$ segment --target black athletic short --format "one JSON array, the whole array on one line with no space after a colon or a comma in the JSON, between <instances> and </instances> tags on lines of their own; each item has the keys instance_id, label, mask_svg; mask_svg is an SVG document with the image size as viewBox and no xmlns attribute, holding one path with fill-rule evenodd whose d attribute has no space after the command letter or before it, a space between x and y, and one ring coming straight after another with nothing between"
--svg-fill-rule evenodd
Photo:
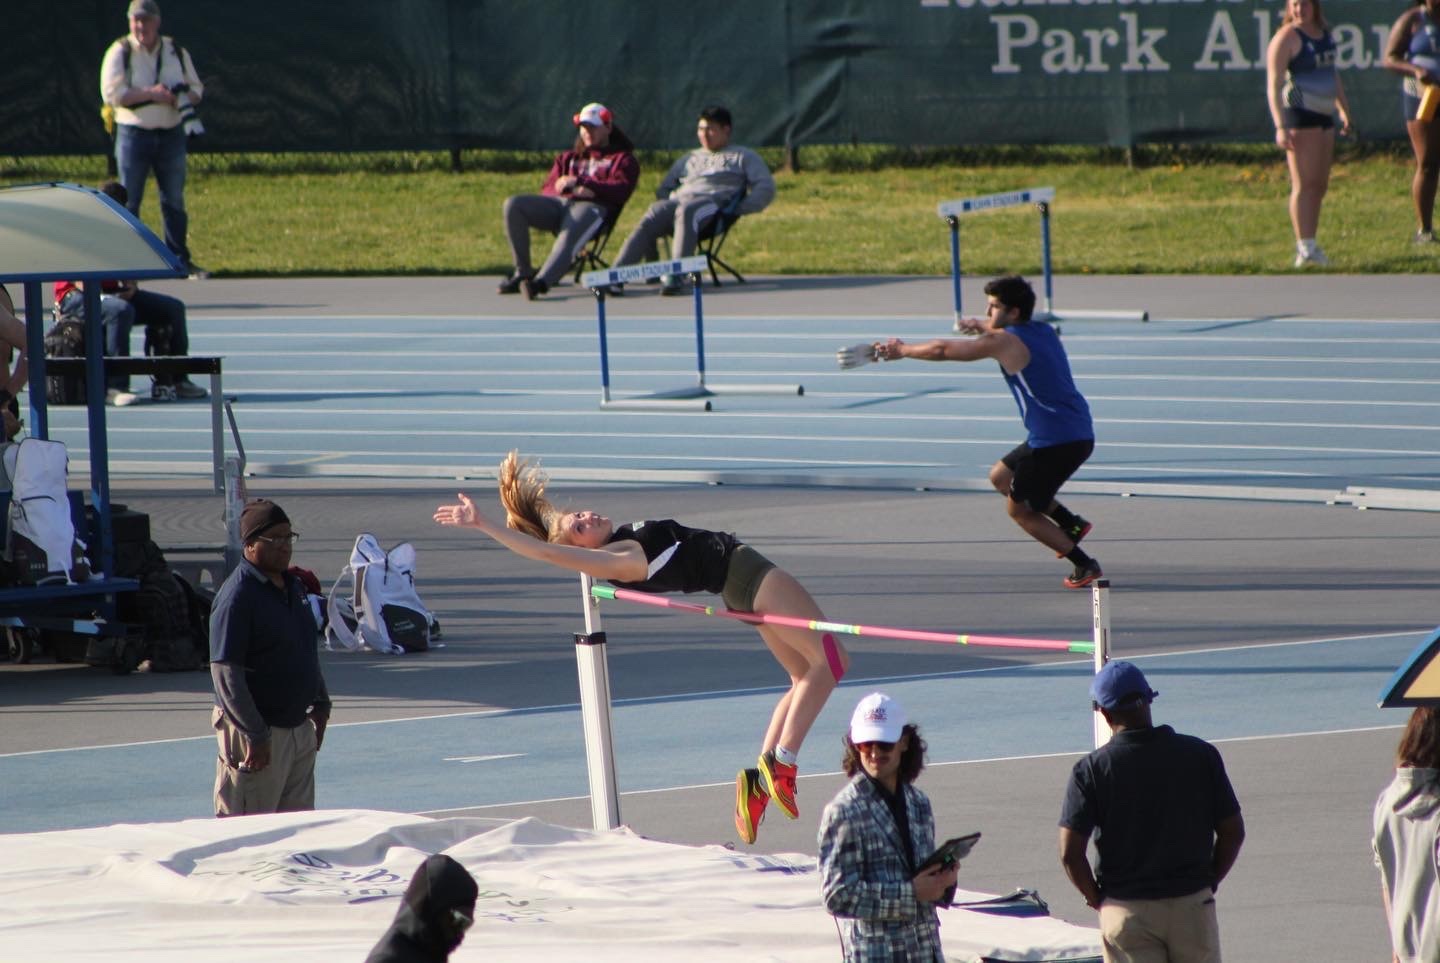
<instances>
[{"instance_id":1,"label":"black athletic short","mask_svg":"<svg viewBox=\"0 0 1440 963\"><path fill-rule=\"evenodd\" d=\"M1038 512L1046 512L1060 488L1089 457L1095 448L1093 438L1036 449L1032 449L1027 443L1023 443L1004 456L1001 461L1014 473L1009 497Z\"/></svg>"},{"instance_id":2,"label":"black athletic short","mask_svg":"<svg viewBox=\"0 0 1440 963\"><path fill-rule=\"evenodd\" d=\"M1326 129L1332 129L1335 125L1335 116L1331 114L1326 114L1288 106L1282 108L1282 125L1287 129L1317 128Z\"/></svg>"}]
</instances>

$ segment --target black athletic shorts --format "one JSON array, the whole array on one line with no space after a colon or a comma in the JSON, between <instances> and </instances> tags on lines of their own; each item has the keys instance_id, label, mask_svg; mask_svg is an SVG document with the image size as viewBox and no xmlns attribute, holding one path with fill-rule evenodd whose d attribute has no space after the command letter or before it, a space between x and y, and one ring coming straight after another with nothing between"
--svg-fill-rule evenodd
<instances>
[{"instance_id":1,"label":"black athletic shorts","mask_svg":"<svg viewBox=\"0 0 1440 963\"><path fill-rule=\"evenodd\" d=\"M1023 443L1004 456L1001 461L1013 472L1010 497L1037 512L1046 512L1060 488L1089 457L1095 448L1093 438L1036 449Z\"/></svg>"},{"instance_id":2,"label":"black athletic shorts","mask_svg":"<svg viewBox=\"0 0 1440 963\"><path fill-rule=\"evenodd\" d=\"M1282 107L1282 122L1285 129L1311 128L1332 129L1335 125L1335 115L1310 111L1302 108Z\"/></svg>"}]
</instances>

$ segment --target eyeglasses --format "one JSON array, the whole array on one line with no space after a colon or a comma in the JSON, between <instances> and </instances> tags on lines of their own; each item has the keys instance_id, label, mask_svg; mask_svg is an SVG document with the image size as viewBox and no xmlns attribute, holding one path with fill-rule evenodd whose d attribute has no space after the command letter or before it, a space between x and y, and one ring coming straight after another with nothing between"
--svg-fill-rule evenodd
<instances>
[{"instance_id":1,"label":"eyeglasses","mask_svg":"<svg viewBox=\"0 0 1440 963\"><path fill-rule=\"evenodd\" d=\"M872 751L885 752L889 752L894 750L896 743L892 742L878 741L870 741L856 744L856 749L861 752Z\"/></svg>"},{"instance_id":2,"label":"eyeglasses","mask_svg":"<svg viewBox=\"0 0 1440 963\"><path fill-rule=\"evenodd\" d=\"M264 542L271 545L289 545L293 546L300 538L299 532L293 532L287 535L270 537L271 536L254 536L254 540Z\"/></svg>"}]
</instances>

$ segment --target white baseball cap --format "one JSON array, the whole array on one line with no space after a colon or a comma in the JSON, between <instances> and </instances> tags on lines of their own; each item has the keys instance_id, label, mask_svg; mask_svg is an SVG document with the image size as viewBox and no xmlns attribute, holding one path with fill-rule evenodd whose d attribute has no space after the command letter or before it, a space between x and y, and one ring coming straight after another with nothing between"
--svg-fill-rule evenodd
<instances>
[{"instance_id":1,"label":"white baseball cap","mask_svg":"<svg viewBox=\"0 0 1440 963\"><path fill-rule=\"evenodd\" d=\"M857 706L852 716L849 733L852 743L883 742L894 743L899 741L907 720L905 710L894 700L884 693L876 692L864 697Z\"/></svg>"},{"instance_id":2,"label":"white baseball cap","mask_svg":"<svg viewBox=\"0 0 1440 963\"><path fill-rule=\"evenodd\" d=\"M586 125L593 126L606 126L612 123L612 112L601 103L589 103L583 107L573 117L574 126Z\"/></svg>"}]
</instances>

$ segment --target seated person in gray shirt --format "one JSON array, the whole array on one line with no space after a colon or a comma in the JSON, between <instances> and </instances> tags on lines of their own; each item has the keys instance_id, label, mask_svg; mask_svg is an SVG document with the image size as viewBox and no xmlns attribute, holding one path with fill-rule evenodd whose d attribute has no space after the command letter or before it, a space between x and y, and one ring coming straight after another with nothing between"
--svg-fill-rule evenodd
<instances>
[{"instance_id":1,"label":"seated person in gray shirt","mask_svg":"<svg viewBox=\"0 0 1440 963\"><path fill-rule=\"evenodd\" d=\"M754 150L731 144L732 120L729 110L721 106L709 106L700 111L697 134L701 147L681 157L668 171L656 191L657 200L649 209L624 243L614 266L657 260L657 239L672 234L671 257L680 258L694 254L701 231L741 192L745 195L734 213L743 216L761 211L773 201L777 189L770 170ZM670 278L661 291L665 294L684 294L683 282L678 278ZM624 291L613 285L610 294L620 294Z\"/></svg>"}]
</instances>

